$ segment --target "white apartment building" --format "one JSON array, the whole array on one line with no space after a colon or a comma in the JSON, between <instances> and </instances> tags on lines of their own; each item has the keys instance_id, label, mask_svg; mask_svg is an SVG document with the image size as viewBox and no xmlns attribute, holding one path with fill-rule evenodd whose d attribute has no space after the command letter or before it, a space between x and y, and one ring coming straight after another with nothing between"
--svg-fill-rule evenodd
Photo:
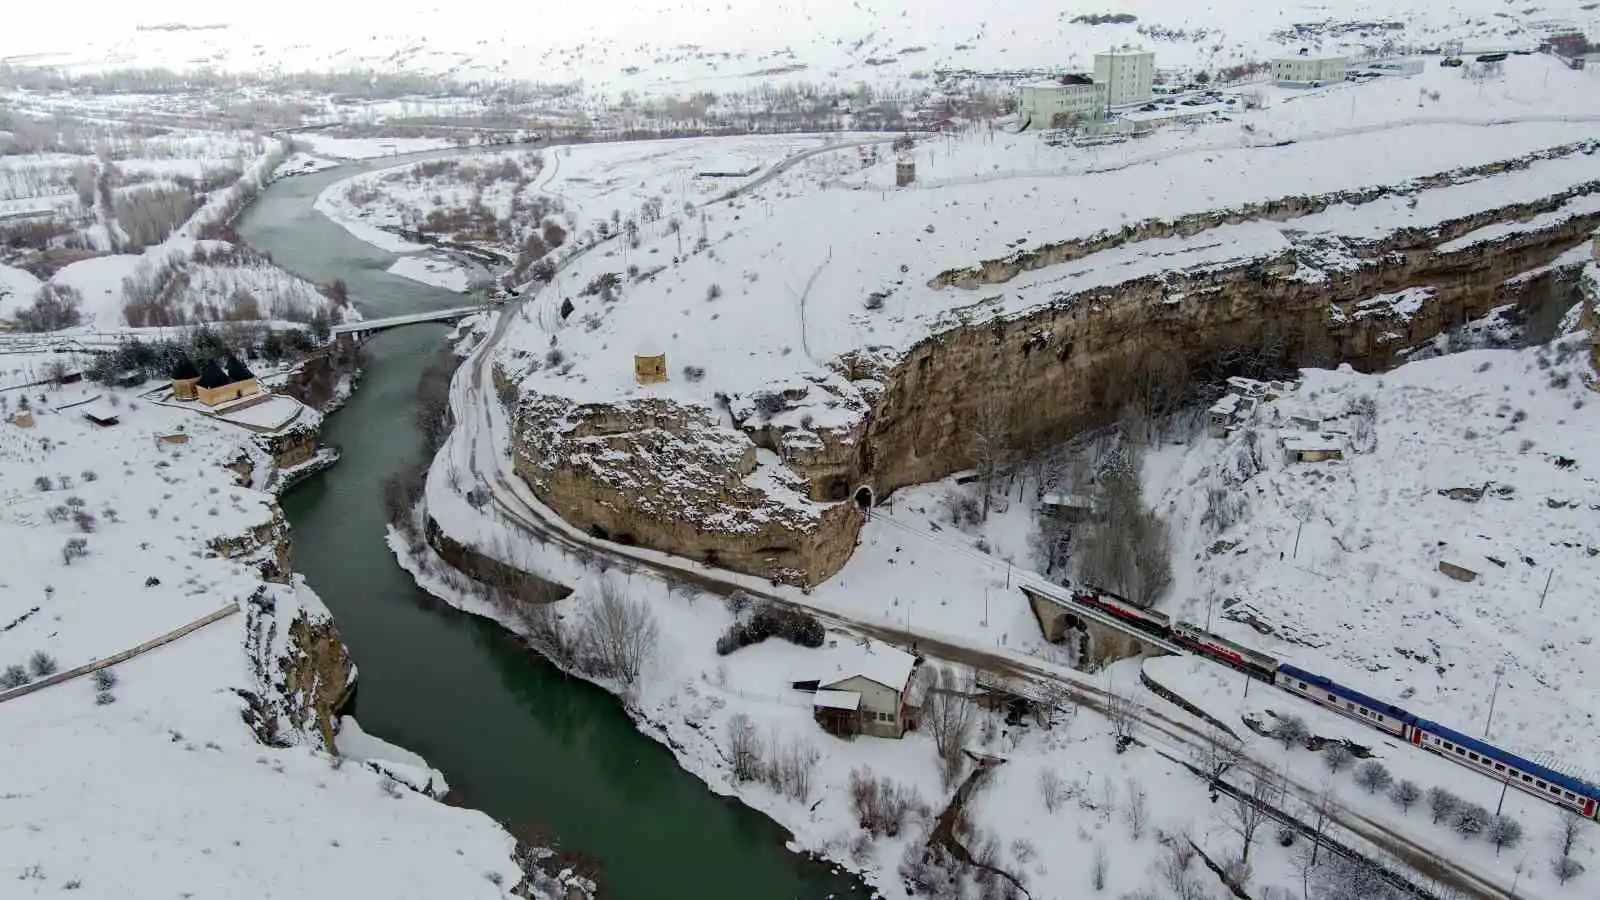
<instances>
[{"instance_id":1,"label":"white apartment building","mask_svg":"<svg viewBox=\"0 0 1600 900\"><path fill-rule=\"evenodd\" d=\"M1306 85L1317 86L1344 81L1348 67L1348 58L1343 56L1312 56L1303 51L1300 55L1276 58L1271 63L1273 82L1282 85Z\"/></svg>"},{"instance_id":2,"label":"white apartment building","mask_svg":"<svg viewBox=\"0 0 1600 900\"><path fill-rule=\"evenodd\" d=\"M1094 54L1094 82L1106 87L1106 102L1110 106L1149 102L1153 95L1152 87L1154 78L1154 52L1125 47Z\"/></svg>"},{"instance_id":3,"label":"white apartment building","mask_svg":"<svg viewBox=\"0 0 1600 900\"><path fill-rule=\"evenodd\" d=\"M1083 76L1066 76L1059 80L1050 80L1024 85L1020 88L1018 101L1019 121L1033 128L1046 128L1063 127L1075 121L1082 122L1097 121L1104 117L1106 109L1106 88Z\"/></svg>"}]
</instances>

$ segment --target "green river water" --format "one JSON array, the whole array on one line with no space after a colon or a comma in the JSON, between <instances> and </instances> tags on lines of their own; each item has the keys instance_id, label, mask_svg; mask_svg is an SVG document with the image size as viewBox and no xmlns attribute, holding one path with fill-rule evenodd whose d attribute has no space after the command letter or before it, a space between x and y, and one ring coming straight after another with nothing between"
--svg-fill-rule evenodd
<instances>
[{"instance_id":1,"label":"green river water","mask_svg":"<svg viewBox=\"0 0 1600 900\"><path fill-rule=\"evenodd\" d=\"M416 381L445 334L439 326L413 326L380 334L366 346L365 373L351 402L327 421L325 440L344 448L343 462L291 491L281 502L294 528L294 564L330 608L359 669L357 714L366 730L420 753L445 774L462 802L502 820L546 827L565 845L601 860L603 895L616 900L754 900L867 896L859 881L783 849L786 832L761 815L709 792L699 780L678 768L669 750L637 732L612 695L585 683L567 679L492 623L456 611L419 590L386 548L380 485L388 475L420 461L423 449L412 419ZM382 316L463 305L461 296L387 274L393 256L364 244L311 209L319 190L354 171L353 167L278 181L249 209L238 225L244 239L288 269L321 283L342 277L365 315Z\"/></svg>"}]
</instances>

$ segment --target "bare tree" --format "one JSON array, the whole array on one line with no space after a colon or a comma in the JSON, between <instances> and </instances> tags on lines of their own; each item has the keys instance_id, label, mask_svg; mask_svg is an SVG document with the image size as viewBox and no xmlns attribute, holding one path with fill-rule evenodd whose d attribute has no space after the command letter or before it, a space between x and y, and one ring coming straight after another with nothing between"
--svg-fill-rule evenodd
<instances>
[{"instance_id":1,"label":"bare tree","mask_svg":"<svg viewBox=\"0 0 1600 900\"><path fill-rule=\"evenodd\" d=\"M659 639L658 625L646 602L629 598L609 579L602 579L598 597L585 608L580 633L585 660L597 674L618 678L628 687L635 685L643 669L653 655Z\"/></svg>"},{"instance_id":2,"label":"bare tree","mask_svg":"<svg viewBox=\"0 0 1600 900\"><path fill-rule=\"evenodd\" d=\"M1287 714L1279 717L1272 731L1273 736L1282 743L1286 749L1296 744L1303 744L1309 733L1308 729L1303 718L1297 715Z\"/></svg>"},{"instance_id":3,"label":"bare tree","mask_svg":"<svg viewBox=\"0 0 1600 900\"><path fill-rule=\"evenodd\" d=\"M1354 756L1348 745L1341 741L1336 741L1325 746L1323 750L1323 763L1330 772L1336 774L1348 767L1353 760Z\"/></svg>"},{"instance_id":4,"label":"bare tree","mask_svg":"<svg viewBox=\"0 0 1600 900\"><path fill-rule=\"evenodd\" d=\"M1139 782L1130 776L1127 781L1128 804L1125 813L1131 837L1136 841L1141 839L1148 821L1148 793Z\"/></svg>"},{"instance_id":5,"label":"bare tree","mask_svg":"<svg viewBox=\"0 0 1600 900\"><path fill-rule=\"evenodd\" d=\"M983 403L975 412L970 429L970 456L983 488L982 517L987 519L1000 475L1007 464L1010 453L1008 441L1007 410L996 400L991 399Z\"/></svg>"},{"instance_id":6,"label":"bare tree","mask_svg":"<svg viewBox=\"0 0 1600 900\"><path fill-rule=\"evenodd\" d=\"M1256 773L1252 777L1246 790L1241 791L1223 811L1225 825L1241 837L1242 842L1241 861L1248 864L1249 855L1259 829L1268 819L1268 810L1280 795L1276 781L1269 775Z\"/></svg>"},{"instance_id":7,"label":"bare tree","mask_svg":"<svg viewBox=\"0 0 1600 900\"><path fill-rule=\"evenodd\" d=\"M1487 830L1487 839L1495 846L1497 857L1501 850L1507 847L1514 847L1521 842L1523 835L1523 828L1517 820L1509 816L1503 815L1494 815L1490 820Z\"/></svg>"},{"instance_id":8,"label":"bare tree","mask_svg":"<svg viewBox=\"0 0 1600 900\"><path fill-rule=\"evenodd\" d=\"M941 774L947 788L953 785L961 776L965 763L965 750L971 739L976 717L972 681L969 677L951 668L939 666L931 669L931 683L927 692L920 720L922 727L926 728L933 740L941 762Z\"/></svg>"},{"instance_id":9,"label":"bare tree","mask_svg":"<svg viewBox=\"0 0 1600 900\"><path fill-rule=\"evenodd\" d=\"M1053 813L1057 811L1068 795L1066 785L1058 772L1052 767L1047 766L1040 769L1038 775L1038 786L1041 799L1047 812Z\"/></svg>"},{"instance_id":10,"label":"bare tree","mask_svg":"<svg viewBox=\"0 0 1600 900\"><path fill-rule=\"evenodd\" d=\"M1572 810L1562 810L1560 822L1555 833L1560 858L1570 858L1576 848L1586 822L1579 814Z\"/></svg>"},{"instance_id":11,"label":"bare tree","mask_svg":"<svg viewBox=\"0 0 1600 900\"><path fill-rule=\"evenodd\" d=\"M1427 796L1433 824L1450 819L1461 804L1461 800L1447 789L1435 786L1429 789Z\"/></svg>"},{"instance_id":12,"label":"bare tree","mask_svg":"<svg viewBox=\"0 0 1600 900\"><path fill-rule=\"evenodd\" d=\"M1296 860L1302 879L1303 896L1309 896L1312 876L1321 861L1321 849L1327 829L1338 813L1338 804L1330 783L1308 805L1308 814L1305 818L1311 832L1311 842L1300 850Z\"/></svg>"},{"instance_id":13,"label":"bare tree","mask_svg":"<svg viewBox=\"0 0 1600 900\"><path fill-rule=\"evenodd\" d=\"M758 776L761 765L761 742L754 725L747 715L740 713L729 719L727 727L729 742L728 757L732 773L738 782L747 782L753 780Z\"/></svg>"},{"instance_id":14,"label":"bare tree","mask_svg":"<svg viewBox=\"0 0 1600 900\"><path fill-rule=\"evenodd\" d=\"M1170 536L1166 523L1144 505L1139 476L1139 462L1128 447L1119 447L1103 460L1099 470L1096 500L1099 511L1096 522L1087 527L1079 543L1079 574L1086 581L1117 592L1139 606L1148 607L1159 598L1171 583Z\"/></svg>"},{"instance_id":15,"label":"bare tree","mask_svg":"<svg viewBox=\"0 0 1600 900\"><path fill-rule=\"evenodd\" d=\"M1369 760L1358 767L1356 778L1357 783L1370 794L1386 789L1393 783L1393 777L1382 763L1375 760Z\"/></svg>"},{"instance_id":16,"label":"bare tree","mask_svg":"<svg viewBox=\"0 0 1600 900\"><path fill-rule=\"evenodd\" d=\"M1390 796L1394 803L1407 813L1422 797L1422 790L1416 783L1408 779L1401 779L1390 792Z\"/></svg>"},{"instance_id":17,"label":"bare tree","mask_svg":"<svg viewBox=\"0 0 1600 900\"><path fill-rule=\"evenodd\" d=\"M1237 737L1213 725L1207 731L1204 741L1195 752L1195 762L1206 774L1210 782L1214 784L1239 763L1244 755L1243 744Z\"/></svg>"},{"instance_id":18,"label":"bare tree","mask_svg":"<svg viewBox=\"0 0 1600 900\"><path fill-rule=\"evenodd\" d=\"M1131 741L1139 706L1129 697L1117 692L1113 691L1107 694L1106 700L1105 713L1112 727L1118 752L1124 751Z\"/></svg>"},{"instance_id":19,"label":"bare tree","mask_svg":"<svg viewBox=\"0 0 1600 900\"><path fill-rule=\"evenodd\" d=\"M1096 893L1104 890L1106 886L1109 867L1109 857L1104 846L1097 844L1091 864L1090 875L1091 884Z\"/></svg>"}]
</instances>

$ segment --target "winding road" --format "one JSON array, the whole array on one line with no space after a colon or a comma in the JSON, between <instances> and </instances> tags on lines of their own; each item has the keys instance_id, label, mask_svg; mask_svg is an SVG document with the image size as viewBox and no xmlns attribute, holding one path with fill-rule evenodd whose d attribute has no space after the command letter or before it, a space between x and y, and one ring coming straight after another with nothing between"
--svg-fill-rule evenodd
<instances>
[{"instance_id":1,"label":"winding road","mask_svg":"<svg viewBox=\"0 0 1600 900\"><path fill-rule=\"evenodd\" d=\"M595 538L568 523L542 503L514 471L509 453L513 433L509 416L493 388L491 369L494 352L517 312L508 307L497 316L488 336L472 349L451 385L451 406L458 424L440 452L465 461L473 484L487 488L490 508L537 544L575 554L605 556L622 568L648 573L665 581L725 596L738 590L776 604L806 610L830 627L870 636L901 646L912 646L926 656L958 663L997 677L1035 686L1060 685L1076 703L1104 713L1112 703L1127 699L1114 691L1094 685L1085 675L1017 652L978 645L953 635L909 631L853 618L848 612L822 605L798 589L774 586L758 578L710 568L686 558ZM1347 832L1393 855L1411 868L1475 900L1506 900L1511 892L1490 875L1455 861L1442 859L1437 852L1363 814L1340 808L1332 819ZM1204 729L1154 707L1134 703L1138 739L1179 759L1193 758L1212 743ZM712 202L725 202L757 188L797 164L820 153L891 140L886 138L813 148L786 158L761 176ZM1269 765L1251 761L1245 765L1284 779L1288 792L1304 801L1316 799L1320 787L1283 775ZM546 327L559 322L541 314L535 318ZM539 303L538 293L520 303Z\"/></svg>"}]
</instances>

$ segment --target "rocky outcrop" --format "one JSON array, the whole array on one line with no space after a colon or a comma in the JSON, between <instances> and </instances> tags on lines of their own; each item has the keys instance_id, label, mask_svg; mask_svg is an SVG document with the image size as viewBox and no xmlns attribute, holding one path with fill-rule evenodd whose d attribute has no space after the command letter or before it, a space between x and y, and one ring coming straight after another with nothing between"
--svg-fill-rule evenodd
<instances>
[{"instance_id":1,"label":"rocky outcrop","mask_svg":"<svg viewBox=\"0 0 1600 900\"><path fill-rule=\"evenodd\" d=\"M1029 315L954 328L920 341L891 372L867 427L865 459L874 464L863 475L885 491L942 477L969 465L967 435L983 403L1001 401L1009 446L1029 450L1114 421L1154 380L1223 371L1231 361L1327 365L1340 360L1371 371L1398 363L1400 351L1519 297L1536 282L1516 282L1512 276L1548 263L1587 238L1600 222L1600 215L1576 215L1551 227L1440 254L1435 247L1495 222L1521 221L1559 205L1553 197L1484 211L1428 230L1399 230L1380 240L1354 243L1324 235L1293 240L1291 249L1270 258L1246 260L1197 272L1173 271L1091 291L1063 294ZM1368 301L1414 288L1427 288L1415 308L1397 308Z\"/></svg>"},{"instance_id":2,"label":"rocky outcrop","mask_svg":"<svg viewBox=\"0 0 1600 900\"><path fill-rule=\"evenodd\" d=\"M340 406L348 396L350 385L360 374L359 346L332 341L301 361L291 372L281 392L321 412L330 412Z\"/></svg>"},{"instance_id":3,"label":"rocky outcrop","mask_svg":"<svg viewBox=\"0 0 1600 900\"><path fill-rule=\"evenodd\" d=\"M288 584L292 571L291 565L292 539L288 523L281 509L273 503L271 519L241 534L214 538L207 541L207 549L214 554L255 566L264 581L280 584Z\"/></svg>"},{"instance_id":4,"label":"rocky outcrop","mask_svg":"<svg viewBox=\"0 0 1600 900\"><path fill-rule=\"evenodd\" d=\"M756 443L745 433L716 421L711 410L666 400L645 400L621 404L574 404L564 398L542 395L524 399L517 414L518 434L514 454L515 470L561 517L603 539L658 548L778 582L810 584L815 573L836 571L852 553L860 516L846 505L813 503L810 484L776 459L761 460Z\"/></svg>"},{"instance_id":5,"label":"rocky outcrop","mask_svg":"<svg viewBox=\"0 0 1600 900\"><path fill-rule=\"evenodd\" d=\"M256 676L257 689L238 692L245 702L244 719L263 743L277 747L310 739L325 751L335 752L336 722L355 685L355 668L331 618L322 611L291 602L292 592L263 588L248 598L246 649Z\"/></svg>"}]
</instances>

